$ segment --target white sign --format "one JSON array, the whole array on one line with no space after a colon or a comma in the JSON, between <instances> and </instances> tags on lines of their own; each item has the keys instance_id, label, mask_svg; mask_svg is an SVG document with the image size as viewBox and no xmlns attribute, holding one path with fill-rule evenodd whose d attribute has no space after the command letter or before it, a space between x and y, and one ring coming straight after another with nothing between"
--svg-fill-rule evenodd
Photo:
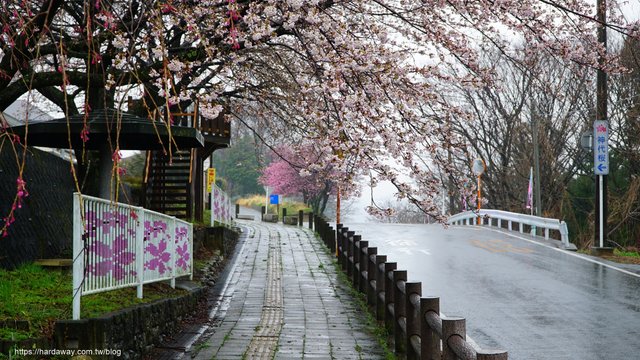
<instances>
[{"instance_id":1,"label":"white sign","mask_svg":"<svg viewBox=\"0 0 640 360\"><path fill-rule=\"evenodd\" d=\"M475 159L472 164L472 170L475 175L478 176L482 175L485 170L486 167L484 162L483 160L478 158L479 159Z\"/></svg>"},{"instance_id":2,"label":"white sign","mask_svg":"<svg viewBox=\"0 0 640 360\"><path fill-rule=\"evenodd\" d=\"M596 120L593 127L593 137L594 145L593 143L594 157L594 171L595 175L608 175L609 171L608 139L608 121Z\"/></svg>"}]
</instances>

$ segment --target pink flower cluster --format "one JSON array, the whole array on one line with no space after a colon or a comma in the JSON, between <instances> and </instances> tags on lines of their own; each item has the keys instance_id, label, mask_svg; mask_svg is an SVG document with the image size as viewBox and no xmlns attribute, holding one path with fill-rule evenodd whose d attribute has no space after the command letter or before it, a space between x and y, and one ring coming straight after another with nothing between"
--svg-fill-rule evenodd
<instances>
[{"instance_id":1,"label":"pink flower cluster","mask_svg":"<svg viewBox=\"0 0 640 360\"><path fill-rule=\"evenodd\" d=\"M10 211L8 215L4 219L4 225L1 231L2 237L8 237L8 228L15 222L15 218L14 214L16 210L22 208L23 201L25 197L30 196L26 188L26 184L21 175L16 179L17 185L17 189L15 198Z\"/></svg>"},{"instance_id":2,"label":"pink flower cluster","mask_svg":"<svg viewBox=\"0 0 640 360\"><path fill-rule=\"evenodd\" d=\"M228 42L232 45L232 49L237 50L241 47L238 40L238 31L235 24L241 18L236 0L228 0L228 9L227 14L228 18L226 24L229 29L229 37Z\"/></svg>"}]
</instances>

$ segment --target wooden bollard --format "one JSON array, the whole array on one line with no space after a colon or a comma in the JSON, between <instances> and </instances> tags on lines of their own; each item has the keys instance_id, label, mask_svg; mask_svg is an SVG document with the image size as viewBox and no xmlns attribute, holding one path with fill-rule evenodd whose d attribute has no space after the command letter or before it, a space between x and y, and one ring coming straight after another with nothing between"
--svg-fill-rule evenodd
<instances>
[{"instance_id":1,"label":"wooden bollard","mask_svg":"<svg viewBox=\"0 0 640 360\"><path fill-rule=\"evenodd\" d=\"M420 320L420 301L416 304L412 303L412 298L416 297L419 299L421 296L421 282L407 282L405 285L405 306L406 328L406 346L407 360L420 360L420 353L415 351L411 343L412 336L418 338L421 334L420 327L422 323Z\"/></svg>"},{"instance_id":2,"label":"wooden bollard","mask_svg":"<svg viewBox=\"0 0 640 360\"><path fill-rule=\"evenodd\" d=\"M449 317L442 320L442 337L443 349L442 360L458 360L459 358L453 348L453 343L466 342L466 319L459 317ZM470 353L469 356L464 358L472 358Z\"/></svg>"},{"instance_id":3,"label":"wooden bollard","mask_svg":"<svg viewBox=\"0 0 640 360\"><path fill-rule=\"evenodd\" d=\"M375 255L377 255L377 247L367 247L367 256L366 260L367 264L367 277L365 287L365 295L366 293L368 303L372 306L376 305L375 304L375 290L371 284L375 278L377 270L377 265L375 261ZM373 255L373 261L371 260Z\"/></svg>"},{"instance_id":4,"label":"wooden bollard","mask_svg":"<svg viewBox=\"0 0 640 360\"><path fill-rule=\"evenodd\" d=\"M439 297L427 297L425 298L421 298L420 303L420 310L421 332L421 358L428 360L441 360L440 338L438 333L430 327L426 320L427 313L432 313L439 316L440 312Z\"/></svg>"},{"instance_id":5,"label":"wooden bollard","mask_svg":"<svg viewBox=\"0 0 640 360\"><path fill-rule=\"evenodd\" d=\"M400 289L399 286L401 282L406 284L407 276L407 270L395 270L393 273L393 296L394 310L393 325L395 349L396 353L402 354L406 352L406 341L407 339L400 324L400 320L404 317L406 320L406 294L405 289Z\"/></svg>"},{"instance_id":6,"label":"wooden bollard","mask_svg":"<svg viewBox=\"0 0 640 360\"><path fill-rule=\"evenodd\" d=\"M376 319L379 321L383 321L385 317L385 297L382 296L385 291L385 282L384 275L385 277L384 267L387 260L387 255L376 255L376 266L375 270L376 282L375 297ZM382 270L380 270L380 265L384 266Z\"/></svg>"},{"instance_id":7,"label":"wooden bollard","mask_svg":"<svg viewBox=\"0 0 640 360\"><path fill-rule=\"evenodd\" d=\"M397 269L397 263L393 262L386 262L384 269L384 275L383 279L385 284L384 286L385 290L384 317L385 323L389 328L394 329L394 319L392 315L389 310L389 305L394 303L394 297L393 299L395 283L394 285L393 280L389 276L392 272Z\"/></svg>"}]
</instances>

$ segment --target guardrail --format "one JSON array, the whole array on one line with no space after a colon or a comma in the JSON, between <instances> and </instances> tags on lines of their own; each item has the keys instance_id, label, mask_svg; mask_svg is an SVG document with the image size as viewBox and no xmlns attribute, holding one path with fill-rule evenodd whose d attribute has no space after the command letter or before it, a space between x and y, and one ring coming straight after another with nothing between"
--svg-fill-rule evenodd
<instances>
[{"instance_id":1,"label":"guardrail","mask_svg":"<svg viewBox=\"0 0 640 360\"><path fill-rule=\"evenodd\" d=\"M421 359L504 360L508 359L508 352L501 350L476 349L466 341L466 328L465 319L458 317L440 317L439 297L421 297L421 282L407 282L407 271L398 270L396 262L387 262L387 255L378 255L376 247L370 247L369 243L339 223L335 231L323 218L316 216L314 220L315 229L329 249L336 254L340 266L350 279L355 289L365 294L369 305L375 313L378 320L385 323L392 332L395 352L409 359Z\"/></svg>"},{"instance_id":2,"label":"guardrail","mask_svg":"<svg viewBox=\"0 0 640 360\"><path fill-rule=\"evenodd\" d=\"M137 298L143 298L143 284L167 280L171 280L171 286L175 288L175 278L183 276L193 276L193 233L192 224L176 218L138 207L74 193L73 216L73 320L80 319L81 296L128 287L137 287Z\"/></svg>"},{"instance_id":3,"label":"guardrail","mask_svg":"<svg viewBox=\"0 0 640 360\"><path fill-rule=\"evenodd\" d=\"M496 226L502 229L506 223L506 227L509 231L513 231L513 223L518 224L520 233L524 233L524 225L529 226L530 229L536 228L540 228L544 229L544 236L547 241L550 237L550 230L554 230L558 232L564 249L571 250L576 250L576 246L569 242L569 234L566 222L556 219L539 217L525 214L508 212L499 210L482 209L478 211L468 211L451 216L448 220L448 224L459 225L481 225ZM532 231L532 235L535 235L535 231ZM495 219L495 225L492 223Z\"/></svg>"}]
</instances>

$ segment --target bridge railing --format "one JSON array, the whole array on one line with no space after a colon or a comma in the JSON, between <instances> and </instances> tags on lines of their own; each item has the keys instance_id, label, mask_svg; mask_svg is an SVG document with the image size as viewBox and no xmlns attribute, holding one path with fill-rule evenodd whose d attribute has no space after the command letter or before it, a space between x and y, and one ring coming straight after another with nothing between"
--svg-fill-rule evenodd
<instances>
[{"instance_id":1,"label":"bridge railing","mask_svg":"<svg viewBox=\"0 0 640 360\"><path fill-rule=\"evenodd\" d=\"M457 225L480 225L495 226L503 229L504 224L509 231L513 231L514 224L518 226L520 233L524 233L525 224L531 228L538 228L543 229L545 240L550 239L550 230L558 231L564 249L576 250L576 246L569 242L569 234L567 224L563 221L556 219L529 215L498 210L486 209L482 209L478 211L468 211L453 215L448 220L448 224Z\"/></svg>"},{"instance_id":2,"label":"bridge railing","mask_svg":"<svg viewBox=\"0 0 640 360\"><path fill-rule=\"evenodd\" d=\"M409 360L418 359L508 360L508 352L501 350L475 349L466 339L466 326L464 317L440 317L439 297L422 297L421 282L407 282L407 271L397 269L397 263L387 261L387 255L378 255L376 247L372 247L358 235L337 223L336 231L323 218L316 216L314 220L315 229L329 249L336 254L338 264L347 275L355 288L366 295L367 301L378 321L384 322L393 334L395 352Z\"/></svg>"}]
</instances>

